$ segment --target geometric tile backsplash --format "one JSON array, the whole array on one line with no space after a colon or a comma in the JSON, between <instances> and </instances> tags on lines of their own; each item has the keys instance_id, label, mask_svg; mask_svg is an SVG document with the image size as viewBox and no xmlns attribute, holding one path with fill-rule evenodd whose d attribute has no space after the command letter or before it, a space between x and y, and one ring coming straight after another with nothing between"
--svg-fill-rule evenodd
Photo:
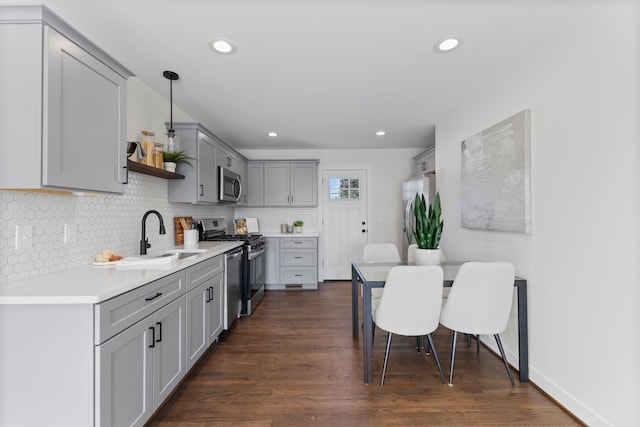
<instances>
[{"instance_id":1,"label":"geometric tile backsplash","mask_svg":"<svg viewBox=\"0 0 640 427\"><path fill-rule=\"evenodd\" d=\"M252 208L228 206L217 206L171 203L167 201L168 183L166 179L130 172L124 195L75 196L30 192L24 192L0 190L0 284L89 264L94 260L95 254L105 249L111 249L124 256L138 255L141 236L141 223L144 213L150 209L158 210L164 218L167 234L159 235L159 223L155 214L147 217L146 232L151 244L150 253L161 252L174 246L173 216L212 217L225 217L229 232L233 231L233 217L257 217L262 232L278 232L282 223L300 219L305 222L305 232L318 230L317 208ZM33 232L32 247L28 249L14 249L16 225L31 225ZM65 224L76 225L76 242L63 244Z\"/></svg>"}]
</instances>

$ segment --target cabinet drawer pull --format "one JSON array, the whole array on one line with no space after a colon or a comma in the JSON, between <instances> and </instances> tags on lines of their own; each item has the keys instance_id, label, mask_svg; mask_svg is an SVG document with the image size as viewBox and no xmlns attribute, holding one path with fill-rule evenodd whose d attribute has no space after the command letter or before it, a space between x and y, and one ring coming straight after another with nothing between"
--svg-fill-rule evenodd
<instances>
[{"instance_id":1,"label":"cabinet drawer pull","mask_svg":"<svg viewBox=\"0 0 640 427\"><path fill-rule=\"evenodd\" d=\"M299 241L294 241L294 244L302 244L305 242Z\"/></svg>"},{"instance_id":2,"label":"cabinet drawer pull","mask_svg":"<svg viewBox=\"0 0 640 427\"><path fill-rule=\"evenodd\" d=\"M301 274L296 274L293 276L298 277L303 277L303 275Z\"/></svg>"},{"instance_id":3,"label":"cabinet drawer pull","mask_svg":"<svg viewBox=\"0 0 640 427\"><path fill-rule=\"evenodd\" d=\"M153 296L151 297L145 298L145 301L151 301L161 296L163 294L159 292L157 293Z\"/></svg>"},{"instance_id":4,"label":"cabinet drawer pull","mask_svg":"<svg viewBox=\"0 0 640 427\"><path fill-rule=\"evenodd\" d=\"M158 327L158 337L156 341L157 342L161 342L162 340L162 323L160 322L156 322L156 324Z\"/></svg>"},{"instance_id":5,"label":"cabinet drawer pull","mask_svg":"<svg viewBox=\"0 0 640 427\"><path fill-rule=\"evenodd\" d=\"M296 256L296 257L293 258L295 259L300 259L304 258L300 256Z\"/></svg>"},{"instance_id":6,"label":"cabinet drawer pull","mask_svg":"<svg viewBox=\"0 0 640 427\"><path fill-rule=\"evenodd\" d=\"M151 344L150 343L149 348L154 348L155 346L156 339L155 336L155 328L153 327L149 327L149 328L151 331L152 335Z\"/></svg>"}]
</instances>

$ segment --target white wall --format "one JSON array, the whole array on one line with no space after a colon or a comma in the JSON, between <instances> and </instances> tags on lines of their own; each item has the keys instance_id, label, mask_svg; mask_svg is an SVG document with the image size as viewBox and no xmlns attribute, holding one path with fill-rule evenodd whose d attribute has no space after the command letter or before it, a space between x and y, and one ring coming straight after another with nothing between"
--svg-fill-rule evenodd
<instances>
[{"instance_id":1,"label":"white wall","mask_svg":"<svg viewBox=\"0 0 640 427\"><path fill-rule=\"evenodd\" d=\"M568 22L564 37L552 46L545 46L531 56L527 63L518 64L468 98L468 102L439 122L436 128L436 157L438 184L442 197L445 226L443 241L448 257L457 259L508 260L515 264L517 273L528 279L530 371L531 380L588 424L625 426L640 425L640 373L639 258L640 178L639 174L640 62L639 8L637 1L583 3L576 10L576 22ZM531 108L532 231L530 235L470 230L460 228L460 141L526 108ZM505 345L512 356L517 353L515 325L512 321ZM517 366L517 359L511 357L511 363Z\"/></svg>"},{"instance_id":2,"label":"white wall","mask_svg":"<svg viewBox=\"0 0 640 427\"><path fill-rule=\"evenodd\" d=\"M135 141L142 130L147 130L155 132L156 140L165 144L165 137L166 129L165 122L169 122L170 114L170 101L156 92L135 76L127 80L127 141ZM183 111L175 106L173 106L173 119L174 123L181 122L195 122L195 120Z\"/></svg>"}]
</instances>

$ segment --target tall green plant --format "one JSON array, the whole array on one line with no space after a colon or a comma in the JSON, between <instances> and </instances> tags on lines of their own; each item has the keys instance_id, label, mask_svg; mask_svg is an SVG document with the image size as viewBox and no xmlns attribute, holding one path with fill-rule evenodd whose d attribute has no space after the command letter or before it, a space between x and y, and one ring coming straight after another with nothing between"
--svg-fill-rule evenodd
<instances>
[{"instance_id":1,"label":"tall green plant","mask_svg":"<svg viewBox=\"0 0 640 427\"><path fill-rule=\"evenodd\" d=\"M441 206L439 193L436 193L434 201L427 211L424 195L417 193L414 206L414 213L416 225L413 231L416 243L420 249L437 249L442 234L443 226L443 222L441 219Z\"/></svg>"}]
</instances>

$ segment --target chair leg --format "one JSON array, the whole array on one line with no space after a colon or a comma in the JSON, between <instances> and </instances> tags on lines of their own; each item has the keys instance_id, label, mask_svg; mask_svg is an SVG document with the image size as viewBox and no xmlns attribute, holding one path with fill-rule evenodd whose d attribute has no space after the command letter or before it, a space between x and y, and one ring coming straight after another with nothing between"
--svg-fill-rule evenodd
<instances>
[{"instance_id":1,"label":"chair leg","mask_svg":"<svg viewBox=\"0 0 640 427\"><path fill-rule=\"evenodd\" d=\"M494 336L503 360L506 369L510 380L513 387L515 387L514 379L513 379L504 351L499 334L495 334Z\"/></svg>"},{"instance_id":2,"label":"chair leg","mask_svg":"<svg viewBox=\"0 0 640 427\"><path fill-rule=\"evenodd\" d=\"M440 362L434 345L433 342L431 333L427 335L428 340L428 344L430 347L437 365L440 374L444 385L446 382Z\"/></svg>"},{"instance_id":3,"label":"chair leg","mask_svg":"<svg viewBox=\"0 0 640 427\"><path fill-rule=\"evenodd\" d=\"M386 349L382 376L381 382L381 386L385 385L384 384L384 380L386 372L389 353L392 337L393 334L389 331Z\"/></svg>"},{"instance_id":4,"label":"chair leg","mask_svg":"<svg viewBox=\"0 0 640 427\"><path fill-rule=\"evenodd\" d=\"M420 349L422 345L421 341L421 337L420 336L416 336L415 338L416 342L416 347L417 353L420 353Z\"/></svg>"},{"instance_id":5,"label":"chair leg","mask_svg":"<svg viewBox=\"0 0 640 427\"><path fill-rule=\"evenodd\" d=\"M452 351L450 369L449 384L447 385L451 386L453 385L452 381L453 377L454 365L456 346L457 338L457 331L453 331L452 347Z\"/></svg>"},{"instance_id":6,"label":"chair leg","mask_svg":"<svg viewBox=\"0 0 640 427\"><path fill-rule=\"evenodd\" d=\"M479 337L479 336L480 335L475 335L476 342L477 354L481 353L480 352Z\"/></svg>"}]
</instances>

